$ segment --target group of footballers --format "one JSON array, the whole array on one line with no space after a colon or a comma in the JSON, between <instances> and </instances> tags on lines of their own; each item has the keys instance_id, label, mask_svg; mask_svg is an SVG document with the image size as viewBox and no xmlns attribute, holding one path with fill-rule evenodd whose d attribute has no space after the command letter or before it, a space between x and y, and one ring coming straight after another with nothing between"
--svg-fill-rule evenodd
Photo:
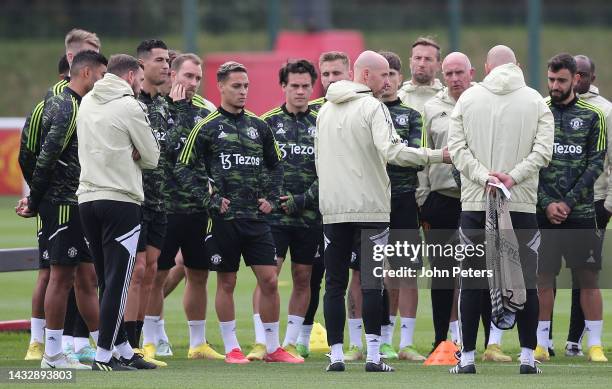
<instances>
[{"instance_id":1,"label":"group of footballers","mask_svg":"<svg viewBox=\"0 0 612 389\"><path fill-rule=\"evenodd\" d=\"M125 344L114 344L113 364L99 365L100 351L90 345L89 336L98 344L99 314L96 274L79 219L76 195L79 173L75 125L80 101L104 75L108 61L99 52L102 45L95 33L77 29L66 34L66 57L60 64L60 81L50 88L24 125L19 161L31 194L20 201L16 209L21 217L37 216L40 269L32 300L31 340L25 360L41 360L42 368L101 369L149 369L168 365L158 358L173 355L164 327L164 298L185 278L183 302L189 330L189 359L216 359L239 365L255 361L302 363L309 355L310 338L325 270L323 228L318 206L318 183L314 149L318 113L327 98L310 99L319 76L325 94L332 83L353 78L350 58L340 50L321 54L317 68L305 58L287 62L277 73L286 102L259 117L246 109L249 85L247 69L241 64L228 61L216 71L221 103L218 108L198 94L202 77L202 62L198 55L170 50L161 40L144 40L135 52L145 75L139 95L161 152L157 168L143 171L144 201L140 236L123 318L131 357L123 357ZM389 83L380 99L388 110L397 133L408 147L446 148L449 120L458 99L473 83L474 70L466 54L452 52L442 60L440 47L432 38L418 38L412 45L409 80L403 82L401 58L393 52L380 52L389 64ZM387 166L391 185L391 228L415 231L414 241L420 241L418 231L456 231L461 211L461 186L452 165L439 164L422 168ZM585 123L584 131L605 137L606 126L612 119L612 105L594 87L595 66L589 58L577 55L561 67L565 79L549 68L550 107L555 117L555 140ZM597 160L584 189L595 204L571 204L585 209L577 220L564 203L572 199L571 188L549 208L538 210L548 227L605 229L612 210L612 187L608 187L608 161L603 169L606 141L595 146L586 143L571 153L554 148L553 165ZM561 253L586 287L573 291L571 328L565 353L569 356L583 356L581 342L586 323L590 361L607 361L601 346L602 318L601 293L594 286L601 263L601 239L598 253L582 259L569 249ZM418 299L417 284L406 283L397 289L385 289L385 317L382 323L380 353L384 359L426 360L413 343ZM432 351L449 336L459 348L462 342L458 309L458 287L436 279L430 292L435 336ZM257 286L253 293L254 346L245 355L237 339L233 296L241 257L256 275ZM349 349L344 352L344 360L364 360L362 337L362 294L359 247L356 243L351 258L352 275L347 298ZM552 337L553 287L541 287L536 358L546 362L554 352ZM215 303L224 349L221 353L213 349L206 338L207 282L210 270L218 276ZM279 341L279 310L278 273L290 252L293 287L289 302L284 342ZM486 336L483 360L506 362L513 359L501 351L502 331L490 322L490 312L482 312ZM432 257L431 266L448 267L455 263L453 258ZM545 184L555 186L556 174L549 169L539 176ZM396 322L400 328L399 350L392 345ZM551 280L559 272L559 267L544 269ZM431 233L430 240L447 241L451 237ZM445 83L435 77L440 70ZM381 367L367 371L389 371Z\"/></svg>"}]
</instances>

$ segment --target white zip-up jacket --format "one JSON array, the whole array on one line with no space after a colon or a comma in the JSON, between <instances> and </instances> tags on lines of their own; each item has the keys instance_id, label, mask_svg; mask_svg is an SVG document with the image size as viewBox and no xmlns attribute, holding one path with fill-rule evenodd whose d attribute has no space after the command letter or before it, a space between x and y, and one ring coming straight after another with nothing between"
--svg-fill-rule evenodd
<instances>
[{"instance_id":1,"label":"white zip-up jacket","mask_svg":"<svg viewBox=\"0 0 612 389\"><path fill-rule=\"evenodd\" d=\"M441 149L447 146L448 132L450 117L456 103L455 99L448 94L448 89L446 87L425 103L423 114L424 125L422 130L426 132L427 140L427 147L434 149ZM461 192L456 183L452 175L452 166L445 164L440 164L427 167L422 171L418 173L419 182L419 186L416 191L416 200L418 205L422 206L432 191L438 192L448 197L459 198Z\"/></svg>"},{"instance_id":2,"label":"white zip-up jacket","mask_svg":"<svg viewBox=\"0 0 612 389\"><path fill-rule=\"evenodd\" d=\"M123 79L111 73L106 73L104 78L95 83L94 88L82 100L77 117L77 125L79 160L81 166L80 181L77 193L79 203L97 200L113 200L141 204L144 200L141 169L154 169L157 165L160 153L159 146L147 119L145 107L135 99L130 85ZM138 150L141 158L137 161L132 160L132 153L134 149Z\"/></svg>"},{"instance_id":3,"label":"white zip-up jacket","mask_svg":"<svg viewBox=\"0 0 612 389\"><path fill-rule=\"evenodd\" d=\"M403 166L417 166L442 162L443 156L442 150L432 150L424 148L411 148L404 145L395 130L387 107L373 96L371 91L367 86L350 81L339 81L330 85L326 97L327 101L318 113L315 141L315 160L319 182L319 207L325 224L352 222L389 222L391 194L390 183L386 170L387 163Z\"/></svg>"},{"instance_id":4,"label":"white zip-up jacket","mask_svg":"<svg viewBox=\"0 0 612 389\"><path fill-rule=\"evenodd\" d=\"M597 86L591 85L587 93L580 95L580 98L588 103L598 107L603 113L605 117L608 137L608 145L606 158L604 162L604 171L594 184L594 201L605 200L604 205L607 211L612 213L612 176L611 172L612 168L610 161L612 161L612 103L608 100L600 95Z\"/></svg>"},{"instance_id":5,"label":"white zip-up jacket","mask_svg":"<svg viewBox=\"0 0 612 389\"><path fill-rule=\"evenodd\" d=\"M431 85L417 85L412 82L412 80L405 81L400 88L398 92L398 96L403 103L416 110L423 115L424 106L426 102L432 98L445 87L443 85L436 77Z\"/></svg>"},{"instance_id":6,"label":"white zip-up jacket","mask_svg":"<svg viewBox=\"0 0 612 389\"><path fill-rule=\"evenodd\" d=\"M521 68L513 64L506 64L494 68L483 81L467 89L458 100L451 116L448 138L448 147L453 162L461 174L461 199L463 211L485 211L485 187L491 171L508 173L517 184L511 188L511 198L509 204L509 211L535 213L540 169L548 165L551 159L554 137L554 118L541 95L535 90L526 86Z\"/></svg>"}]
</instances>

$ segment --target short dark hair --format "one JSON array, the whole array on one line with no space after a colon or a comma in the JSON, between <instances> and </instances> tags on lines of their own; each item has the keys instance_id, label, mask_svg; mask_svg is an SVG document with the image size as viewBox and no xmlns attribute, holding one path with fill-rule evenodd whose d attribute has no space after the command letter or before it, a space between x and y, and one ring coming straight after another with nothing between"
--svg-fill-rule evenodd
<instances>
[{"instance_id":1,"label":"short dark hair","mask_svg":"<svg viewBox=\"0 0 612 389\"><path fill-rule=\"evenodd\" d=\"M286 85L288 82L289 74L292 73L302 74L307 73L310 75L313 86L317 79L317 74L314 65L306 59L301 59L299 60L287 62L279 71L279 83L282 85Z\"/></svg>"},{"instance_id":2,"label":"short dark hair","mask_svg":"<svg viewBox=\"0 0 612 389\"><path fill-rule=\"evenodd\" d=\"M567 53L561 53L552 57L548 62L548 69L553 72L557 72L563 69L567 69L572 75L576 75L577 67L576 62L573 56Z\"/></svg>"},{"instance_id":3,"label":"short dark hair","mask_svg":"<svg viewBox=\"0 0 612 389\"><path fill-rule=\"evenodd\" d=\"M169 49L168 52L169 60L168 60L170 68L171 67L173 62L178 56L182 54L181 51L172 49Z\"/></svg>"},{"instance_id":4,"label":"short dark hair","mask_svg":"<svg viewBox=\"0 0 612 389\"><path fill-rule=\"evenodd\" d=\"M87 50L78 53L74 57L71 68L71 74L74 76L78 74L81 69L88 66L92 67L96 67L102 65L107 66L108 62L104 55L92 50Z\"/></svg>"},{"instance_id":5,"label":"short dark hair","mask_svg":"<svg viewBox=\"0 0 612 389\"><path fill-rule=\"evenodd\" d=\"M70 66L68 62L66 54L64 54L60 59L58 63L58 74L63 75L68 75L70 68Z\"/></svg>"},{"instance_id":6,"label":"short dark hair","mask_svg":"<svg viewBox=\"0 0 612 389\"><path fill-rule=\"evenodd\" d=\"M397 71L397 72L401 72L402 63L400 58L396 53L388 51L382 51L378 53L383 56L388 62L390 68Z\"/></svg>"},{"instance_id":7,"label":"short dark hair","mask_svg":"<svg viewBox=\"0 0 612 389\"><path fill-rule=\"evenodd\" d=\"M154 39L148 39L150 40L145 40L140 43L137 48L137 57L142 58L150 53L153 49L158 48L168 50L167 45L163 41Z\"/></svg>"},{"instance_id":8,"label":"short dark hair","mask_svg":"<svg viewBox=\"0 0 612 389\"><path fill-rule=\"evenodd\" d=\"M125 54L116 54L111 56L108 62L107 72L115 75L120 77L124 75L130 71L137 72L139 68L142 68L137 59L129 55Z\"/></svg>"},{"instance_id":9,"label":"short dark hair","mask_svg":"<svg viewBox=\"0 0 612 389\"><path fill-rule=\"evenodd\" d=\"M236 72L240 72L247 73L247 69L244 65L234 61L229 61L222 64L218 69L216 75L218 82L223 82L228 78L230 74Z\"/></svg>"},{"instance_id":10,"label":"short dark hair","mask_svg":"<svg viewBox=\"0 0 612 389\"><path fill-rule=\"evenodd\" d=\"M441 59L440 47L439 45L432 36L422 36L417 38L411 47L413 48L417 46L429 46L433 47L437 49L437 52L436 56L438 63Z\"/></svg>"}]
</instances>

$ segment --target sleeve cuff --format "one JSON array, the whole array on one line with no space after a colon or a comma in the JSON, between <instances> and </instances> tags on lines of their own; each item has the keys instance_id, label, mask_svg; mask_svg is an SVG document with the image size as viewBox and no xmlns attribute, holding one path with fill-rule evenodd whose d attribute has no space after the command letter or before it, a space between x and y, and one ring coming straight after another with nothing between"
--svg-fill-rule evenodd
<instances>
[{"instance_id":1,"label":"sleeve cuff","mask_svg":"<svg viewBox=\"0 0 612 389\"><path fill-rule=\"evenodd\" d=\"M514 180L515 184L518 184L523 181L524 177L515 169L514 169L508 173L512 178Z\"/></svg>"},{"instance_id":2,"label":"sleeve cuff","mask_svg":"<svg viewBox=\"0 0 612 389\"><path fill-rule=\"evenodd\" d=\"M566 203L570 208L571 209L573 209L576 205L576 201L575 201L572 199L568 198L564 198L562 201Z\"/></svg>"},{"instance_id":3,"label":"sleeve cuff","mask_svg":"<svg viewBox=\"0 0 612 389\"><path fill-rule=\"evenodd\" d=\"M441 149L431 150L431 148L428 154L428 160L429 164L442 163L443 161L443 150Z\"/></svg>"}]
</instances>

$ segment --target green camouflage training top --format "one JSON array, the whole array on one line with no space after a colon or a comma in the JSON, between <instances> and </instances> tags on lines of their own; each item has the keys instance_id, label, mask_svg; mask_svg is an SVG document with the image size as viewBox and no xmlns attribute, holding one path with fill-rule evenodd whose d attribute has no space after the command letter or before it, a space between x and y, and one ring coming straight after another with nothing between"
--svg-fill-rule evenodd
<instances>
[{"instance_id":1,"label":"green camouflage training top","mask_svg":"<svg viewBox=\"0 0 612 389\"><path fill-rule=\"evenodd\" d=\"M182 150L191 131L197 123L212 113L206 108L194 100L190 101L184 100L173 102L170 98L166 98L169 110L168 123L168 128L166 138L166 143L168 150L167 157L167 163L168 169L166 179L166 212L176 214L185 214L195 212L207 212L201 201L194 197L190 188L181 186L174 173L174 168L178 159L180 151ZM203 170L202 175L197 181L206 183L208 179L206 172Z\"/></svg>"},{"instance_id":2,"label":"green camouflage training top","mask_svg":"<svg viewBox=\"0 0 612 389\"><path fill-rule=\"evenodd\" d=\"M168 149L166 140L168 124L168 105L165 99L159 94L153 97L142 90L137 100L146 105L149 122L160 148L160 155L158 164L155 169L143 170L143 186L145 197L143 205L144 210L159 212L165 212L165 207L166 197L165 193L166 173L168 171L167 160Z\"/></svg>"},{"instance_id":3,"label":"green camouflage training top","mask_svg":"<svg viewBox=\"0 0 612 389\"><path fill-rule=\"evenodd\" d=\"M316 131L316 112L308 108L307 111L294 114L287 111L285 104L260 116L271 128L278 143L283 163L284 175L283 179L282 194L291 194L295 197L305 198L317 178L315 165L314 144L314 138ZM276 225L305 226L320 224L320 217L317 211L306 208L297 214L288 215L281 209L273 211L269 217L270 224Z\"/></svg>"},{"instance_id":4,"label":"green camouflage training top","mask_svg":"<svg viewBox=\"0 0 612 389\"><path fill-rule=\"evenodd\" d=\"M607 140L605 119L603 113L596 107L576 97L567 105L553 104L549 98L546 100L555 118L555 132L552 159L547 168L540 169L538 195L538 213L545 213L546 208L551 202L564 201L572 210L567 220L594 218L593 198L594 194L594 182L602 172Z\"/></svg>"},{"instance_id":5,"label":"green camouflage training top","mask_svg":"<svg viewBox=\"0 0 612 389\"><path fill-rule=\"evenodd\" d=\"M394 101L385 103L391 115L394 126L402 141L406 146L416 148L423 147L427 147L425 134L422 130L423 124L420 113L404 104L403 104L399 98ZM417 171L421 170L413 167L404 167L388 164L387 169L391 184L391 192L392 196L410 192L415 192L418 185Z\"/></svg>"},{"instance_id":6,"label":"green camouflage training top","mask_svg":"<svg viewBox=\"0 0 612 389\"><path fill-rule=\"evenodd\" d=\"M40 152L43 141L41 134L41 125L45 103L52 97L60 94L69 83L69 79L67 78L58 82L49 88L43 100L38 103L26 119L25 124L22 130L20 148L18 160L25 181L30 185L32 177L36 164L36 160Z\"/></svg>"},{"instance_id":7,"label":"green camouflage training top","mask_svg":"<svg viewBox=\"0 0 612 389\"><path fill-rule=\"evenodd\" d=\"M283 172L282 161L279 148L268 125L251 112L244 110L238 114L233 114L220 107L195 125L189 136L176 164L175 174L179 184L186 188L190 188L194 197L200 200L200 204L209 209L212 216L218 215L221 198L227 198L231 202L228 210L223 216L224 220L242 219L265 220L264 214L259 211L258 199L265 198L276 208L282 185ZM213 196L209 194L208 183L201 179L206 173L213 187Z\"/></svg>"},{"instance_id":8,"label":"green camouflage training top","mask_svg":"<svg viewBox=\"0 0 612 389\"><path fill-rule=\"evenodd\" d=\"M78 156L78 146L76 130L76 118L81 97L68 87L64 87L63 91L47 100L42 116L40 135L44 141L37 159L30 186L29 206L31 210L36 211L43 199L53 204L76 205L77 201L76 191L79 184L80 166Z\"/></svg>"}]
</instances>

